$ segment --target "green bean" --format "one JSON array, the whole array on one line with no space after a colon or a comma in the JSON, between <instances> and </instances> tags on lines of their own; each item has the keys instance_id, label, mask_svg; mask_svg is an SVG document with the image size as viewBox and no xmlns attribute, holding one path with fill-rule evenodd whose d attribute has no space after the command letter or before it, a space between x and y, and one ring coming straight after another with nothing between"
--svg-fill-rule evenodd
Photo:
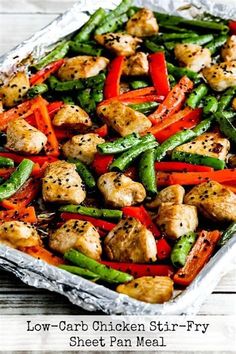
<instances>
[{"instance_id":1,"label":"green bean","mask_svg":"<svg viewBox=\"0 0 236 354\"><path fill-rule=\"evenodd\" d=\"M197 136L201 135L207 131L211 126L213 121L213 117L209 117L211 118L208 118L202 121L194 128L192 130L195 134Z\"/></svg>"},{"instance_id":2,"label":"green bean","mask_svg":"<svg viewBox=\"0 0 236 354\"><path fill-rule=\"evenodd\" d=\"M155 149L151 149L146 151L141 155L139 166L139 175L141 183L142 183L146 190L148 195L152 197L156 195L157 194L156 175L154 163L155 161Z\"/></svg>"},{"instance_id":3,"label":"green bean","mask_svg":"<svg viewBox=\"0 0 236 354\"><path fill-rule=\"evenodd\" d=\"M100 209L91 207L87 207L79 205L66 205L61 207L60 207L59 211L65 212L76 213L89 216L96 218L115 219L120 219L122 216L122 211L118 210L106 209Z\"/></svg>"},{"instance_id":4,"label":"green bean","mask_svg":"<svg viewBox=\"0 0 236 354\"><path fill-rule=\"evenodd\" d=\"M96 88L97 86L98 85L104 82L106 78L105 72L104 74L103 72L95 76L90 77L86 79L83 79L84 83L84 86L87 88Z\"/></svg>"},{"instance_id":5,"label":"green bean","mask_svg":"<svg viewBox=\"0 0 236 354\"><path fill-rule=\"evenodd\" d=\"M236 129L234 126L227 117L226 118L225 112L221 112L217 111L214 115L219 125L220 129L225 136L229 138L232 142L236 143Z\"/></svg>"},{"instance_id":6,"label":"green bean","mask_svg":"<svg viewBox=\"0 0 236 354\"><path fill-rule=\"evenodd\" d=\"M204 99L203 111L205 115L210 115L208 114L215 113L217 111L218 107L218 101L215 96L209 95Z\"/></svg>"},{"instance_id":7,"label":"green bean","mask_svg":"<svg viewBox=\"0 0 236 354\"><path fill-rule=\"evenodd\" d=\"M71 96L62 96L61 98L65 105L66 104L71 105L75 105L75 102Z\"/></svg>"},{"instance_id":8,"label":"green bean","mask_svg":"<svg viewBox=\"0 0 236 354\"><path fill-rule=\"evenodd\" d=\"M84 85L82 80L71 80L60 82L56 77L52 76L50 76L48 80L49 85L52 90L59 92L64 92L74 90L79 90L84 88Z\"/></svg>"},{"instance_id":9,"label":"green bean","mask_svg":"<svg viewBox=\"0 0 236 354\"><path fill-rule=\"evenodd\" d=\"M108 13L103 20L98 28L95 33L105 33L103 32L97 32L97 30L102 29L100 28L106 27L108 23L117 18L121 15L126 13L132 4L132 0L122 0L120 4L113 10Z\"/></svg>"},{"instance_id":10,"label":"green bean","mask_svg":"<svg viewBox=\"0 0 236 354\"><path fill-rule=\"evenodd\" d=\"M165 50L166 49L162 46L158 45L155 43L149 40L145 40L144 43L145 47L151 51L152 52L161 52L159 51L164 52Z\"/></svg>"},{"instance_id":11,"label":"green bean","mask_svg":"<svg viewBox=\"0 0 236 354\"><path fill-rule=\"evenodd\" d=\"M96 29L95 34L101 34L110 32L114 32L121 26L128 21L128 16L125 14L121 14L120 16L116 17L115 17L111 19L107 22L102 25L98 28Z\"/></svg>"},{"instance_id":12,"label":"green bean","mask_svg":"<svg viewBox=\"0 0 236 354\"><path fill-rule=\"evenodd\" d=\"M97 56L101 56L102 50L102 48L98 47L94 45L94 46L90 44L86 43L75 42L71 42L70 44L70 48L73 52L77 53L88 54L86 55Z\"/></svg>"},{"instance_id":13,"label":"green bean","mask_svg":"<svg viewBox=\"0 0 236 354\"><path fill-rule=\"evenodd\" d=\"M14 167L14 162L13 160L9 158L3 157L0 156L0 167L7 167L11 168L9 167Z\"/></svg>"},{"instance_id":14,"label":"green bean","mask_svg":"<svg viewBox=\"0 0 236 354\"><path fill-rule=\"evenodd\" d=\"M186 130L178 132L166 140L159 146L156 148L155 152L156 160L159 161L166 156L167 153L172 150L176 147L190 140L196 136L196 135L192 130L188 129L186 129Z\"/></svg>"},{"instance_id":15,"label":"green bean","mask_svg":"<svg viewBox=\"0 0 236 354\"><path fill-rule=\"evenodd\" d=\"M216 51L223 46L227 39L227 35L221 35L217 37L216 37L204 47L207 48L210 50L211 54L215 54Z\"/></svg>"},{"instance_id":16,"label":"green bean","mask_svg":"<svg viewBox=\"0 0 236 354\"><path fill-rule=\"evenodd\" d=\"M172 160L176 160L178 161L190 163L192 164L203 165L207 166L212 167L216 170L221 170L225 168L225 161L214 157L202 155L200 154L194 154L182 151L178 151L174 150L172 153Z\"/></svg>"},{"instance_id":17,"label":"green bean","mask_svg":"<svg viewBox=\"0 0 236 354\"><path fill-rule=\"evenodd\" d=\"M194 38L200 36L196 33L192 33L186 32L182 33L178 32L180 33L165 33L161 35L161 37L163 40L164 41L169 41L182 39L189 38Z\"/></svg>"},{"instance_id":18,"label":"green bean","mask_svg":"<svg viewBox=\"0 0 236 354\"><path fill-rule=\"evenodd\" d=\"M158 22L158 23L163 24L161 23L166 23L170 25L174 25L174 26L179 24L181 19L181 17L167 14L165 13L154 12L154 14Z\"/></svg>"},{"instance_id":19,"label":"green bean","mask_svg":"<svg viewBox=\"0 0 236 354\"><path fill-rule=\"evenodd\" d=\"M201 100L207 93L208 92L208 88L206 84L201 84L195 88L191 93L188 98L186 102L186 104L190 107L194 109L194 108L198 107Z\"/></svg>"},{"instance_id":20,"label":"green bean","mask_svg":"<svg viewBox=\"0 0 236 354\"><path fill-rule=\"evenodd\" d=\"M149 85L148 81L144 80L132 80L130 81L129 82L130 86L134 89L144 88L149 86Z\"/></svg>"},{"instance_id":21,"label":"green bean","mask_svg":"<svg viewBox=\"0 0 236 354\"><path fill-rule=\"evenodd\" d=\"M95 189L96 185L96 182L92 174L88 168L84 163L77 159L72 158L68 158L68 162L73 163L76 165L76 169L78 173L87 187L91 190Z\"/></svg>"},{"instance_id":22,"label":"green bean","mask_svg":"<svg viewBox=\"0 0 236 354\"><path fill-rule=\"evenodd\" d=\"M145 103L137 104L133 104L127 105L131 108L144 114L149 114L149 113L153 112L153 110L157 108L158 104L157 102L143 102Z\"/></svg>"},{"instance_id":23,"label":"green bean","mask_svg":"<svg viewBox=\"0 0 236 354\"><path fill-rule=\"evenodd\" d=\"M19 190L29 177L32 171L34 163L30 160L26 159L24 159L19 165L15 171L12 174L9 179L5 181L1 186L0 184L0 201L4 200L2 199L7 199L13 195Z\"/></svg>"},{"instance_id":24,"label":"green bean","mask_svg":"<svg viewBox=\"0 0 236 354\"><path fill-rule=\"evenodd\" d=\"M105 154L115 154L120 153L126 151L132 147L133 146L137 145L141 141L140 137L137 133L133 133L124 137L116 139L115 141L111 142L107 142L100 144L97 145L97 148L100 153Z\"/></svg>"},{"instance_id":25,"label":"green bean","mask_svg":"<svg viewBox=\"0 0 236 354\"><path fill-rule=\"evenodd\" d=\"M234 223L231 223L229 227L224 231L219 241L218 245L222 247L223 246L234 236L236 235L236 222L232 222Z\"/></svg>"},{"instance_id":26,"label":"green bean","mask_svg":"<svg viewBox=\"0 0 236 354\"><path fill-rule=\"evenodd\" d=\"M96 111L96 103L91 97L91 91L89 88L78 93L77 98L81 107L82 108L89 114L91 114Z\"/></svg>"},{"instance_id":27,"label":"green bean","mask_svg":"<svg viewBox=\"0 0 236 354\"><path fill-rule=\"evenodd\" d=\"M196 240L196 235L194 232L190 232L185 235L182 236L175 244L172 250L171 255L171 261L173 265L177 268L179 268L185 265L187 257L192 247Z\"/></svg>"},{"instance_id":28,"label":"green bean","mask_svg":"<svg viewBox=\"0 0 236 354\"><path fill-rule=\"evenodd\" d=\"M89 40L91 34L94 30L103 20L106 14L104 9L103 8L99 8L99 9L95 11L95 13L91 15L89 19L80 30L74 38L74 41L83 42Z\"/></svg>"},{"instance_id":29,"label":"green bean","mask_svg":"<svg viewBox=\"0 0 236 354\"><path fill-rule=\"evenodd\" d=\"M236 115L236 112L234 111L223 111L221 112L224 116L225 117L229 120L231 121L232 119L233 121Z\"/></svg>"},{"instance_id":30,"label":"green bean","mask_svg":"<svg viewBox=\"0 0 236 354\"><path fill-rule=\"evenodd\" d=\"M74 249L71 249L64 254L65 259L66 259L80 267L87 269L92 272L99 275L100 280L102 280L111 283L124 283L132 280L133 278L130 274L119 271L106 266L87 256Z\"/></svg>"},{"instance_id":31,"label":"green bean","mask_svg":"<svg viewBox=\"0 0 236 354\"><path fill-rule=\"evenodd\" d=\"M230 87L224 92L219 101L218 107L218 111L220 112L225 110L228 106L233 98L236 92L236 87Z\"/></svg>"},{"instance_id":32,"label":"green bean","mask_svg":"<svg viewBox=\"0 0 236 354\"><path fill-rule=\"evenodd\" d=\"M48 54L44 57L37 63L34 65L33 66L38 70L40 70L47 65L54 61L61 59L65 57L69 49L69 41L63 41L58 45L57 45L55 49L54 49Z\"/></svg>"},{"instance_id":33,"label":"green bean","mask_svg":"<svg viewBox=\"0 0 236 354\"><path fill-rule=\"evenodd\" d=\"M186 33L187 31L187 29L179 27L172 25L171 25L167 22L163 22L159 23L159 25L161 31L165 30L163 31L169 30L171 33L174 32ZM189 30L188 31L190 37L191 35L197 33Z\"/></svg>"},{"instance_id":34,"label":"green bean","mask_svg":"<svg viewBox=\"0 0 236 354\"><path fill-rule=\"evenodd\" d=\"M151 149L157 146L158 144L155 139L153 135L149 134L145 135L138 144L132 147L128 150L122 154L116 159L114 160L110 166L110 170L113 171L113 170L118 171L124 171L140 154L149 149Z\"/></svg>"},{"instance_id":35,"label":"green bean","mask_svg":"<svg viewBox=\"0 0 236 354\"><path fill-rule=\"evenodd\" d=\"M199 78L199 74L187 68L177 67L170 63L167 63L167 65L168 73L172 75L177 78L180 78L186 75L189 78L194 80Z\"/></svg>"},{"instance_id":36,"label":"green bean","mask_svg":"<svg viewBox=\"0 0 236 354\"><path fill-rule=\"evenodd\" d=\"M180 18L180 23L186 25L193 27L197 27L202 28L209 30L216 31L220 31L220 32L228 30L228 26L222 23L218 23L214 21L195 20L190 20L182 18Z\"/></svg>"},{"instance_id":37,"label":"green bean","mask_svg":"<svg viewBox=\"0 0 236 354\"><path fill-rule=\"evenodd\" d=\"M36 85L35 85L30 88L27 93L27 96L31 98L36 97L34 96L40 95L48 91L48 86L44 83Z\"/></svg>"},{"instance_id":38,"label":"green bean","mask_svg":"<svg viewBox=\"0 0 236 354\"><path fill-rule=\"evenodd\" d=\"M97 103L98 103L102 102L104 98L103 91L104 90L98 89L94 89L92 90L92 94L91 96L93 100Z\"/></svg>"},{"instance_id":39,"label":"green bean","mask_svg":"<svg viewBox=\"0 0 236 354\"><path fill-rule=\"evenodd\" d=\"M212 34L208 34L204 35L200 35L196 37L192 37L182 40L182 43L188 44L188 43L192 44L203 45L207 43L208 43L214 39L212 38L214 38Z\"/></svg>"},{"instance_id":40,"label":"green bean","mask_svg":"<svg viewBox=\"0 0 236 354\"><path fill-rule=\"evenodd\" d=\"M99 279L100 278L99 275L87 269L75 266L73 266L61 264L60 266L59 264L59 268L69 272L73 274L74 274L78 275L87 279L90 279L94 281Z\"/></svg>"}]
</instances>

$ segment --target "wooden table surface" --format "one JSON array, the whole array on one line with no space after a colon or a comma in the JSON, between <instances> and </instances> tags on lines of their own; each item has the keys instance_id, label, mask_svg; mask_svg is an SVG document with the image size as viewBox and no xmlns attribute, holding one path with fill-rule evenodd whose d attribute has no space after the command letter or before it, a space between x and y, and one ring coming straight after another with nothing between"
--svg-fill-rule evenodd
<instances>
[{"instance_id":1,"label":"wooden table surface","mask_svg":"<svg viewBox=\"0 0 236 354\"><path fill-rule=\"evenodd\" d=\"M1 25L0 38L0 55L1 55L29 36L49 23L61 12L65 11L74 2L70 0L57 1L59 0L10 0L0 0L0 21ZM87 314L87 312L69 303L67 299L59 295L43 290L34 289L25 285L17 279L11 274L0 270L0 315L15 314L68 314L72 315L79 314ZM214 291L201 307L200 314L208 314L212 315L219 314L236 314L236 278L234 270L223 277Z\"/></svg>"}]
</instances>

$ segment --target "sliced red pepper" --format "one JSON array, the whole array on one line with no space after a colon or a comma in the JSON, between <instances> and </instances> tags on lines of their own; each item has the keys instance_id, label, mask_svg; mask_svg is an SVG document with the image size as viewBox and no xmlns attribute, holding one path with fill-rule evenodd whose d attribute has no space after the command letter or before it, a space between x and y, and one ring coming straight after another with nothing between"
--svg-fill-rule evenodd
<instances>
[{"instance_id":1,"label":"sliced red pepper","mask_svg":"<svg viewBox=\"0 0 236 354\"><path fill-rule=\"evenodd\" d=\"M200 165L194 165L189 163L181 162L177 162L173 161L171 162L155 162L155 169L158 171L172 171L191 172L210 172L215 170L211 167Z\"/></svg>"},{"instance_id":2,"label":"sliced red pepper","mask_svg":"<svg viewBox=\"0 0 236 354\"><path fill-rule=\"evenodd\" d=\"M177 271L173 278L175 283L184 286L188 286L195 278L204 266L208 261L211 256L212 255L216 245L221 236L220 230L208 231L203 230L200 234L196 242L190 252L187 258L185 265Z\"/></svg>"},{"instance_id":3,"label":"sliced red pepper","mask_svg":"<svg viewBox=\"0 0 236 354\"><path fill-rule=\"evenodd\" d=\"M187 107L182 110L174 114L167 117L149 129L148 132L152 134L157 138L158 138L158 133L159 133L164 130L164 129L169 128L174 124L182 119L190 120L194 119L195 121L196 119L199 121L202 115L202 110L201 108L193 109L189 107Z\"/></svg>"},{"instance_id":4,"label":"sliced red pepper","mask_svg":"<svg viewBox=\"0 0 236 354\"><path fill-rule=\"evenodd\" d=\"M232 21L234 20L228 22L228 26L232 35L236 35L236 21Z\"/></svg>"},{"instance_id":5,"label":"sliced red pepper","mask_svg":"<svg viewBox=\"0 0 236 354\"><path fill-rule=\"evenodd\" d=\"M20 155L18 155L14 153L6 152L0 152L0 156L12 159L14 162L18 164L22 162L23 159L29 159L35 163L38 163L40 166L44 164L45 162L49 163L59 160L55 157L51 156L32 156L24 155L26 156Z\"/></svg>"},{"instance_id":6,"label":"sliced red pepper","mask_svg":"<svg viewBox=\"0 0 236 354\"><path fill-rule=\"evenodd\" d=\"M164 186L176 184L185 185L195 185L212 180L221 183L225 183L235 185L236 183L236 169L227 169L223 170L219 170L210 172L188 172L184 173L178 172L169 173L163 172L157 172L156 177L157 175L157 185Z\"/></svg>"},{"instance_id":7,"label":"sliced red pepper","mask_svg":"<svg viewBox=\"0 0 236 354\"><path fill-rule=\"evenodd\" d=\"M44 102L41 96L38 96L37 99L38 108L34 111L36 121L38 129L44 133L47 137L47 143L45 149L45 151L47 155L56 157L59 156L59 146L58 141L55 134L47 108L46 104Z\"/></svg>"},{"instance_id":8,"label":"sliced red pepper","mask_svg":"<svg viewBox=\"0 0 236 354\"><path fill-rule=\"evenodd\" d=\"M15 170L15 168L0 168L0 177L6 179L10 177L11 175Z\"/></svg>"},{"instance_id":9,"label":"sliced red pepper","mask_svg":"<svg viewBox=\"0 0 236 354\"><path fill-rule=\"evenodd\" d=\"M87 221L92 223L94 226L106 231L111 231L116 225L116 224L99 219L98 219L88 216L72 213L62 213L61 216L62 219L66 221L68 220L75 219Z\"/></svg>"},{"instance_id":10,"label":"sliced red pepper","mask_svg":"<svg viewBox=\"0 0 236 354\"><path fill-rule=\"evenodd\" d=\"M48 104L47 107L48 112L51 118L64 104L62 101L55 101L53 102Z\"/></svg>"},{"instance_id":11,"label":"sliced red pepper","mask_svg":"<svg viewBox=\"0 0 236 354\"><path fill-rule=\"evenodd\" d=\"M170 90L170 86L168 77L168 73L166 64L165 55L163 52L157 52L152 54L151 53L148 57L149 65L149 70L152 80L154 86L158 95L162 95L166 97Z\"/></svg>"},{"instance_id":12,"label":"sliced red pepper","mask_svg":"<svg viewBox=\"0 0 236 354\"><path fill-rule=\"evenodd\" d=\"M43 247L38 245L39 246L25 247L20 247L19 249L23 252L33 257L44 261L51 265L58 266L65 263L65 261L61 258L54 255L54 254L47 250Z\"/></svg>"},{"instance_id":13,"label":"sliced red pepper","mask_svg":"<svg viewBox=\"0 0 236 354\"><path fill-rule=\"evenodd\" d=\"M155 237L160 237L161 234L159 230L155 224L153 222L149 214L143 206L137 207L129 206L131 207L126 207L122 208L123 213L124 215L129 217L133 217L137 219L151 231Z\"/></svg>"},{"instance_id":14,"label":"sliced red pepper","mask_svg":"<svg viewBox=\"0 0 236 354\"><path fill-rule=\"evenodd\" d=\"M108 73L105 81L104 88L104 97L105 99L109 99L111 98L119 95L120 83L121 74L122 74L124 60L124 56L117 56L110 64L108 69Z\"/></svg>"},{"instance_id":15,"label":"sliced red pepper","mask_svg":"<svg viewBox=\"0 0 236 354\"><path fill-rule=\"evenodd\" d=\"M104 125L100 127L95 129L94 132L95 133L99 135L101 137L106 137L108 134L108 128L107 124L104 124Z\"/></svg>"},{"instance_id":16,"label":"sliced red pepper","mask_svg":"<svg viewBox=\"0 0 236 354\"><path fill-rule=\"evenodd\" d=\"M172 248L171 247L168 243L163 237L156 242L157 248L157 256L159 260L163 260L169 258L171 253Z\"/></svg>"},{"instance_id":17,"label":"sliced red pepper","mask_svg":"<svg viewBox=\"0 0 236 354\"><path fill-rule=\"evenodd\" d=\"M99 175L105 174L105 173L109 172L109 167L113 161L114 157L113 155L104 155L97 153L96 154L94 160L92 164L92 167L96 172Z\"/></svg>"},{"instance_id":18,"label":"sliced red pepper","mask_svg":"<svg viewBox=\"0 0 236 354\"><path fill-rule=\"evenodd\" d=\"M193 87L193 83L187 76L183 76L180 80L168 94L163 102L158 106L157 110L148 117L154 125L158 123L177 112L178 112L184 102L186 97L186 93L188 93Z\"/></svg>"},{"instance_id":19,"label":"sliced red pepper","mask_svg":"<svg viewBox=\"0 0 236 354\"><path fill-rule=\"evenodd\" d=\"M145 276L167 276L172 277L174 272L174 271L173 267L169 265L149 264L145 264L125 263L114 262L102 260L101 263L107 266L120 271L128 273L134 276L134 278L137 278Z\"/></svg>"},{"instance_id":20,"label":"sliced red pepper","mask_svg":"<svg viewBox=\"0 0 236 354\"><path fill-rule=\"evenodd\" d=\"M29 80L31 86L34 85L43 83L51 74L56 72L65 62L65 60L64 59L60 59L58 60L53 62L47 65L46 67L39 71L35 74L31 76Z\"/></svg>"},{"instance_id":21,"label":"sliced red pepper","mask_svg":"<svg viewBox=\"0 0 236 354\"><path fill-rule=\"evenodd\" d=\"M164 96L154 95L145 95L147 96L142 96L130 98L119 99L119 102L121 102L125 104L139 104L147 102L162 102L164 98Z\"/></svg>"},{"instance_id":22,"label":"sliced red pepper","mask_svg":"<svg viewBox=\"0 0 236 354\"><path fill-rule=\"evenodd\" d=\"M0 211L0 223L7 221L12 221L17 220L32 223L36 223L37 221L37 219L34 207L31 206L26 208L20 209L8 210Z\"/></svg>"},{"instance_id":23,"label":"sliced red pepper","mask_svg":"<svg viewBox=\"0 0 236 354\"><path fill-rule=\"evenodd\" d=\"M1 202L1 206L7 209L21 209L25 208L28 204L34 200L38 193L40 189L40 183L39 179L29 178L24 184L13 196L8 199L4 200Z\"/></svg>"},{"instance_id":24,"label":"sliced red pepper","mask_svg":"<svg viewBox=\"0 0 236 354\"><path fill-rule=\"evenodd\" d=\"M134 180L137 178L138 174L137 169L134 167L132 166L128 168L124 171L124 174L128 177L129 177Z\"/></svg>"},{"instance_id":25,"label":"sliced red pepper","mask_svg":"<svg viewBox=\"0 0 236 354\"><path fill-rule=\"evenodd\" d=\"M59 141L72 138L75 134L74 135L71 131L64 128L54 128L55 135L56 137Z\"/></svg>"}]
</instances>

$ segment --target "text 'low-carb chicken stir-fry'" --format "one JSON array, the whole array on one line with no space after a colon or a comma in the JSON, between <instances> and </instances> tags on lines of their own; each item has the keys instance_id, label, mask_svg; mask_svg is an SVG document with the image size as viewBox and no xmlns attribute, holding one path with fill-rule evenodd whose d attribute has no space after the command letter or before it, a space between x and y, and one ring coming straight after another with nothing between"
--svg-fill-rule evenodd
<instances>
[{"instance_id":1,"label":"text 'low-carb chicken stir-fry'","mask_svg":"<svg viewBox=\"0 0 236 354\"><path fill-rule=\"evenodd\" d=\"M130 0L123 0L118 7L108 13L100 7L70 40L63 40L47 55L29 66L21 66L0 88L1 107L0 118L0 242L69 272L106 285L118 292L148 303L162 303L172 298L174 289L181 289L189 285L220 246L224 245L236 231L236 22L212 18L192 20L154 12L149 9L133 7Z\"/></svg>"}]
</instances>

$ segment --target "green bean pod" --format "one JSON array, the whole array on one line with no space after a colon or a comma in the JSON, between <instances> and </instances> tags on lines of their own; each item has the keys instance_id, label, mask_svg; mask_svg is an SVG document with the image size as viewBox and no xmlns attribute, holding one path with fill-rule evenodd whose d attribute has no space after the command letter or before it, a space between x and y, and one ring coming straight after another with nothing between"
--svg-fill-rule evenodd
<instances>
[{"instance_id":1,"label":"green bean pod","mask_svg":"<svg viewBox=\"0 0 236 354\"><path fill-rule=\"evenodd\" d=\"M158 104L157 102L145 102L143 103L137 104L133 104L127 105L131 108L144 114L149 114L155 110L157 108Z\"/></svg>"},{"instance_id":2,"label":"green bean pod","mask_svg":"<svg viewBox=\"0 0 236 354\"><path fill-rule=\"evenodd\" d=\"M117 17L115 17L111 19L99 27L95 32L95 34L101 34L110 32L114 32L121 26L128 21L128 17L127 14L124 13Z\"/></svg>"},{"instance_id":3,"label":"green bean pod","mask_svg":"<svg viewBox=\"0 0 236 354\"><path fill-rule=\"evenodd\" d=\"M191 79L195 80L199 78L199 74L187 68L177 67L172 64L168 62L167 65L167 67L168 73L172 75L177 78L181 78L186 75L188 77Z\"/></svg>"},{"instance_id":4,"label":"green bean pod","mask_svg":"<svg viewBox=\"0 0 236 354\"><path fill-rule=\"evenodd\" d=\"M141 141L140 137L137 133L133 133L124 137L116 139L115 141L111 142L107 142L100 144L97 145L97 148L100 153L105 154L115 154L120 153L126 151L131 148L131 147L136 145Z\"/></svg>"},{"instance_id":5,"label":"green bean pod","mask_svg":"<svg viewBox=\"0 0 236 354\"><path fill-rule=\"evenodd\" d=\"M156 175L154 163L155 161L155 152L154 148L149 150L145 151L141 156L139 164L139 174L140 180L146 190L148 195L152 197L156 195L157 193Z\"/></svg>"},{"instance_id":6,"label":"green bean pod","mask_svg":"<svg viewBox=\"0 0 236 354\"><path fill-rule=\"evenodd\" d=\"M68 162L73 163L76 165L76 169L78 173L87 187L91 190L95 189L96 186L96 182L92 174L85 164L79 160L77 159L72 158L68 158Z\"/></svg>"},{"instance_id":7,"label":"green bean pod","mask_svg":"<svg viewBox=\"0 0 236 354\"><path fill-rule=\"evenodd\" d=\"M130 81L129 82L130 86L134 89L144 88L149 86L149 85L148 81L144 80L132 80Z\"/></svg>"},{"instance_id":8,"label":"green bean pod","mask_svg":"<svg viewBox=\"0 0 236 354\"><path fill-rule=\"evenodd\" d=\"M236 222L232 222L234 223L231 223L229 227L224 231L219 241L218 245L222 247L223 246L234 236L235 236L236 232Z\"/></svg>"},{"instance_id":9,"label":"green bean pod","mask_svg":"<svg viewBox=\"0 0 236 354\"><path fill-rule=\"evenodd\" d=\"M102 22L106 15L106 13L104 9L103 8L99 8L99 9L95 11L95 13L91 15L89 19L84 25L74 38L73 40L76 41L81 42L88 41L90 37L91 34L98 25Z\"/></svg>"},{"instance_id":10,"label":"green bean pod","mask_svg":"<svg viewBox=\"0 0 236 354\"><path fill-rule=\"evenodd\" d=\"M27 96L31 98L32 98L38 95L42 95L44 93L48 91L48 86L44 83L36 85L35 85L30 88L27 93Z\"/></svg>"},{"instance_id":11,"label":"green bean pod","mask_svg":"<svg viewBox=\"0 0 236 354\"><path fill-rule=\"evenodd\" d=\"M203 97L207 94L208 90L208 88L206 84L201 84L195 88L191 93L186 101L186 104L190 107L194 109L194 108L198 107L199 104Z\"/></svg>"},{"instance_id":12,"label":"green bean pod","mask_svg":"<svg viewBox=\"0 0 236 354\"><path fill-rule=\"evenodd\" d=\"M185 235L182 236L175 244L172 250L171 255L171 261L173 265L177 268L179 268L185 265L187 257L192 247L196 240L196 235L194 232L190 232Z\"/></svg>"},{"instance_id":13,"label":"green bean pod","mask_svg":"<svg viewBox=\"0 0 236 354\"><path fill-rule=\"evenodd\" d=\"M89 216L96 218L115 219L120 219L122 216L122 211L118 210L108 209L100 209L91 207L87 207L79 205L74 205L70 204L72 205L67 205L60 207L59 211L65 212L76 213Z\"/></svg>"},{"instance_id":14,"label":"green bean pod","mask_svg":"<svg viewBox=\"0 0 236 354\"><path fill-rule=\"evenodd\" d=\"M101 56L102 50L102 48L97 47L95 43L95 45L87 44L89 43L79 42L73 42L73 40L70 44L70 48L73 52L77 53L88 54L86 55L97 56Z\"/></svg>"},{"instance_id":15,"label":"green bean pod","mask_svg":"<svg viewBox=\"0 0 236 354\"><path fill-rule=\"evenodd\" d=\"M212 55L216 53L217 50L223 46L226 41L228 37L227 35L221 35L217 37L216 37L205 46L206 49L207 47L210 51Z\"/></svg>"},{"instance_id":16,"label":"green bean pod","mask_svg":"<svg viewBox=\"0 0 236 354\"><path fill-rule=\"evenodd\" d=\"M14 162L13 160L9 158L3 157L0 156L0 167L7 167L9 168L14 167Z\"/></svg>"},{"instance_id":17,"label":"green bean pod","mask_svg":"<svg viewBox=\"0 0 236 354\"><path fill-rule=\"evenodd\" d=\"M228 107L236 92L236 87L230 87L224 92L219 101L218 107L218 111L220 112L224 111Z\"/></svg>"},{"instance_id":18,"label":"green bean pod","mask_svg":"<svg viewBox=\"0 0 236 354\"><path fill-rule=\"evenodd\" d=\"M175 151L175 149L172 153L172 160L173 160L190 163L192 164L203 165L207 166L212 167L216 170L221 170L225 168L225 161L214 157L197 154L193 154L181 151Z\"/></svg>"},{"instance_id":19,"label":"green bean pod","mask_svg":"<svg viewBox=\"0 0 236 354\"><path fill-rule=\"evenodd\" d=\"M183 43L187 44L191 44L204 45L208 43L214 39L213 35L211 34L207 34L203 35L198 35L197 37L193 36L192 36L181 41Z\"/></svg>"},{"instance_id":20,"label":"green bean pod","mask_svg":"<svg viewBox=\"0 0 236 354\"><path fill-rule=\"evenodd\" d=\"M100 278L99 275L94 273L87 269L80 267L68 265L61 264L60 266L59 264L59 268L69 272L73 274L74 274L78 275L87 279L93 280L94 281L99 279Z\"/></svg>"},{"instance_id":21,"label":"green bean pod","mask_svg":"<svg viewBox=\"0 0 236 354\"><path fill-rule=\"evenodd\" d=\"M150 51L154 53L157 52L164 52L165 50L164 46L158 45L152 41L148 40L145 40L144 43L145 47L150 50Z\"/></svg>"},{"instance_id":22,"label":"green bean pod","mask_svg":"<svg viewBox=\"0 0 236 354\"><path fill-rule=\"evenodd\" d=\"M215 96L209 95L205 98L203 108L203 113L206 115L208 115L216 112L218 108L218 101Z\"/></svg>"},{"instance_id":23,"label":"green bean pod","mask_svg":"<svg viewBox=\"0 0 236 354\"><path fill-rule=\"evenodd\" d=\"M209 117L211 118L208 118L202 121L194 128L192 130L195 134L197 136L201 135L207 131L211 126L213 121L213 117Z\"/></svg>"},{"instance_id":24,"label":"green bean pod","mask_svg":"<svg viewBox=\"0 0 236 354\"><path fill-rule=\"evenodd\" d=\"M229 138L232 142L236 143L236 129L230 120L226 117L225 112L219 112L219 111L215 113L215 117L219 125L220 129L225 136Z\"/></svg>"},{"instance_id":25,"label":"green bean pod","mask_svg":"<svg viewBox=\"0 0 236 354\"><path fill-rule=\"evenodd\" d=\"M64 58L69 50L69 41L62 41L59 45L48 54L44 57L37 63L33 66L38 70L40 70L47 65L54 61Z\"/></svg>"}]
</instances>

